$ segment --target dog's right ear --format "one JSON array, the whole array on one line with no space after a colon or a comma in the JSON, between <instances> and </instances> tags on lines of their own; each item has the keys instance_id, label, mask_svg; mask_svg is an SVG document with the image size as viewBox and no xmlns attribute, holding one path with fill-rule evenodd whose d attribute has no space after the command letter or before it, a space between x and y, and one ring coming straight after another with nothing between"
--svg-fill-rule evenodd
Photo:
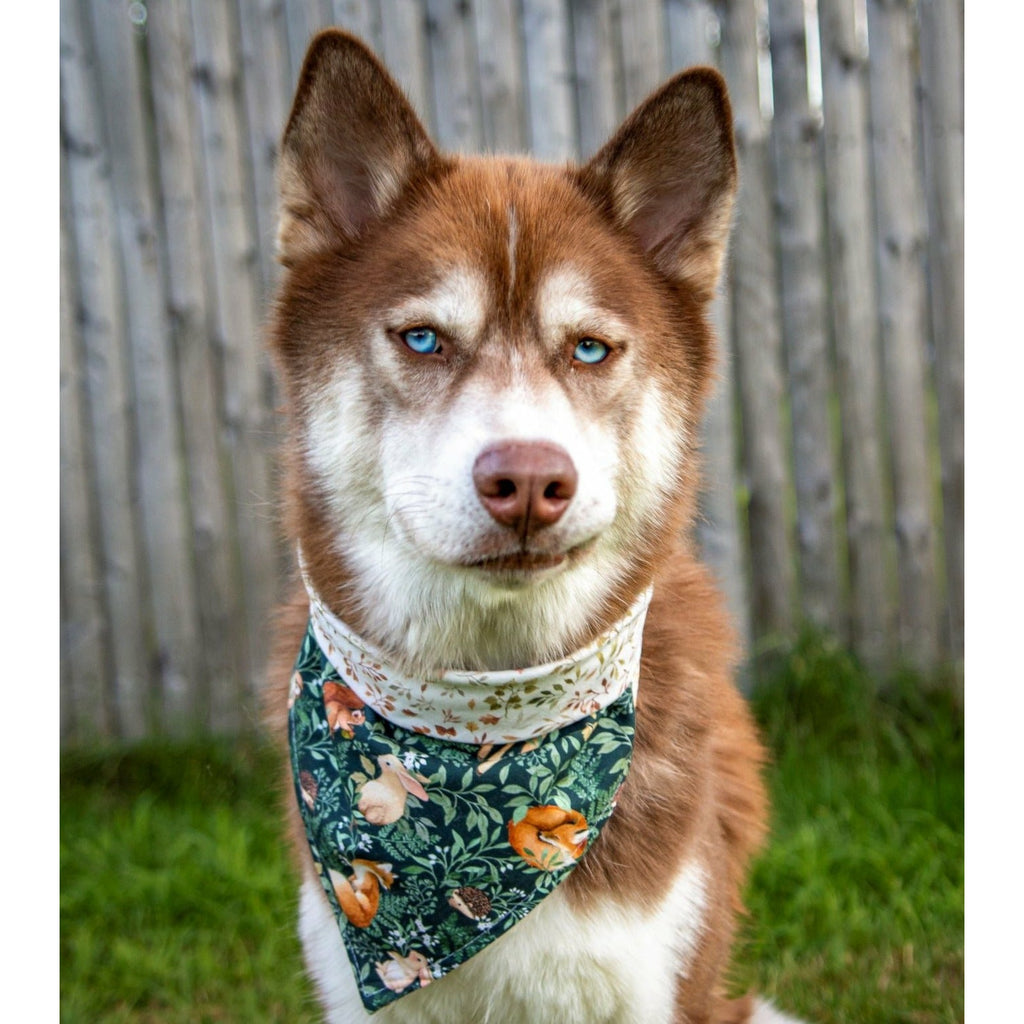
<instances>
[{"instance_id":1,"label":"dog's right ear","mask_svg":"<svg viewBox=\"0 0 1024 1024\"><path fill-rule=\"evenodd\" d=\"M278 257L285 266L357 238L370 222L385 215L411 179L440 158L401 90L369 50L358 39L333 28L316 35L307 52L282 143L278 177L281 206L278 233Z\"/></svg>"}]
</instances>

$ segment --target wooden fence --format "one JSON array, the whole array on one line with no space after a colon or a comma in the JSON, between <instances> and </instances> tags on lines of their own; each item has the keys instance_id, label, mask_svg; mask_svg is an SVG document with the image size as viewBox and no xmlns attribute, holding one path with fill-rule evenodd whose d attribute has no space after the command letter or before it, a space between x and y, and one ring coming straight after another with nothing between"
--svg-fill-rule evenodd
<instances>
[{"instance_id":1,"label":"wooden fence","mask_svg":"<svg viewBox=\"0 0 1024 1024\"><path fill-rule=\"evenodd\" d=\"M546 159L588 156L647 92L674 70L696 63L717 63L730 83L743 176L731 260L716 315L727 352L726 371L708 417L701 541L752 646L790 635L806 620L828 628L876 665L957 663L963 653L963 0L562 0L61 0L61 489L62 735L66 740L250 727L267 649L266 622L285 560L274 526L274 391L260 334L274 285L274 161L302 55L312 32L330 23L356 30L383 55L442 146L459 150L529 150Z\"/></svg>"}]
</instances>

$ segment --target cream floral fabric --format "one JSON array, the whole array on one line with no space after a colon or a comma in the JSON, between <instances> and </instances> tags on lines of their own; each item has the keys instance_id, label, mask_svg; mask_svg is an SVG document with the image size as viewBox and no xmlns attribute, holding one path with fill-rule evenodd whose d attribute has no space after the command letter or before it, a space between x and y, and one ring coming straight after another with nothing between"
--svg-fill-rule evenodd
<instances>
[{"instance_id":1,"label":"cream floral fabric","mask_svg":"<svg viewBox=\"0 0 1024 1024\"><path fill-rule=\"evenodd\" d=\"M450 671L428 679L413 679L388 666L382 654L352 632L320 599L307 578L312 628L319 645L345 685L380 716L413 732L467 744L508 743L534 739L599 712L618 698L637 683L643 627L652 591L643 592L623 619L588 646L562 660L535 667L487 672Z\"/></svg>"}]
</instances>

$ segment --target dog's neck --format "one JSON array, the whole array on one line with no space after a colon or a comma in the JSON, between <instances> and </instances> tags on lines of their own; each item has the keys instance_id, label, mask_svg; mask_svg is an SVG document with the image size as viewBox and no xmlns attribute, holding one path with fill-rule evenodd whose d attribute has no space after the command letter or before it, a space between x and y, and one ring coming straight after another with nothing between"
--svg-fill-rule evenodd
<instances>
[{"instance_id":1,"label":"dog's neck","mask_svg":"<svg viewBox=\"0 0 1024 1024\"><path fill-rule=\"evenodd\" d=\"M414 678L393 665L378 649L356 634L330 610L316 592L308 577L303 575L310 600L311 626L322 651L352 691L380 715L400 727L459 742L481 745L531 740L596 713L631 688L635 696L638 683L642 632L652 590L646 588L622 618L585 647L560 660L543 665L484 672L451 671Z\"/></svg>"}]
</instances>

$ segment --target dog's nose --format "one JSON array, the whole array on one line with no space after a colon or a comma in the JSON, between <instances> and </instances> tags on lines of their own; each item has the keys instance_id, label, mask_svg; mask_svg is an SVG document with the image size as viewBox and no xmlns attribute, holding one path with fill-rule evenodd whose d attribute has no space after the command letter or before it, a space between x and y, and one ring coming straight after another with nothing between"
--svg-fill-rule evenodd
<instances>
[{"instance_id":1,"label":"dog's nose","mask_svg":"<svg viewBox=\"0 0 1024 1024\"><path fill-rule=\"evenodd\" d=\"M478 456L473 468L473 479L480 500L494 520L525 537L559 520L576 493L578 475L570 455L558 445L545 442L517 442L510 441L489 446Z\"/></svg>"}]
</instances>

